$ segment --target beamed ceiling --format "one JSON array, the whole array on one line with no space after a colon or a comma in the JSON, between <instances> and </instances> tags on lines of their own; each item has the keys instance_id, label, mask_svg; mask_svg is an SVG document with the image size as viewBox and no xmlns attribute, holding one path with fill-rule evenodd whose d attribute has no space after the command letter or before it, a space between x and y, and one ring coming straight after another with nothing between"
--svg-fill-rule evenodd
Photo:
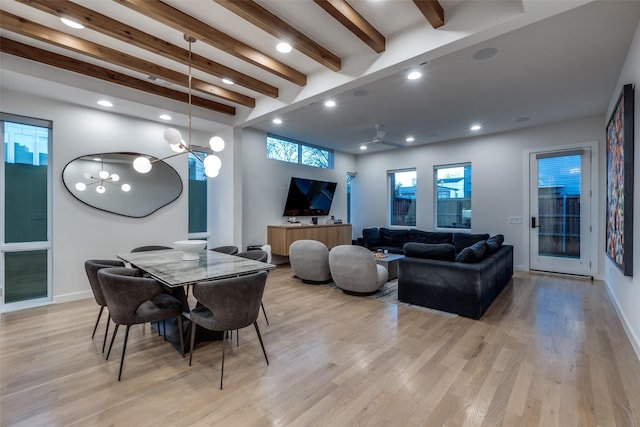
<instances>
[{"instance_id":1,"label":"beamed ceiling","mask_svg":"<svg viewBox=\"0 0 640 427\"><path fill-rule=\"evenodd\" d=\"M596 105L590 110L565 112L569 116L603 113L604 92L611 89L636 25L640 8L632 2L573 2L569 1L355 0L164 0L1 0L0 21L3 88L46 92L40 94L97 108L87 93L110 96L123 102L122 113L157 120L156 112L170 112L179 118L176 126L185 126L190 73L191 79L194 127L206 130L227 126L252 127L348 152L357 152L356 145L375 136L374 124L384 124L390 142L404 139L404 131L416 132L421 143L466 136L453 128L463 123L448 123L451 133L425 122L424 114L456 114L472 121L474 115L464 106L471 104L481 112L491 101L503 116L507 107L536 124L551 120L539 112L522 106L530 89L535 94L548 80L531 79L530 68L540 63L572 69L594 54L611 64L584 78L584 86L599 81ZM419 68L428 79L419 86L404 88L406 71ZM516 105L504 106L488 97L506 95L518 85L525 94L513 93ZM332 116L321 116L319 102L331 98L339 102ZM498 49L494 58L473 62L473 54L486 46ZM279 53L274 46L280 41L288 41L295 49L289 54ZM564 51L564 58L552 47L542 48L551 35ZM83 24L85 29L72 29L59 22L64 17ZM485 86L487 94L468 87L466 95L455 87L469 84ZM588 49L583 46L602 33L605 39ZM284 118L284 127L274 128L270 120L276 116ZM506 124L495 125L491 132L509 129ZM567 65L567 49L571 49L573 65ZM377 145L375 149L392 149L393 145ZM564 80L566 73L549 72ZM190 46L184 36L198 40ZM523 89L527 77L532 88ZM222 79L231 79L234 85L224 84ZM579 28L592 25L590 33ZM532 63L531 54L541 55ZM519 60L525 67L513 67ZM579 31L578 37L565 34ZM534 95L532 104L540 102Z\"/></svg>"}]
</instances>

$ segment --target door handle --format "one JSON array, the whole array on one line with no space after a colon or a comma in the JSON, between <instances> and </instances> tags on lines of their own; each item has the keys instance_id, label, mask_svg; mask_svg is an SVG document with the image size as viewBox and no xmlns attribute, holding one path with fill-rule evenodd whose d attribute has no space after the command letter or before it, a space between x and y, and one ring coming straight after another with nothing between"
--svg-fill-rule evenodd
<instances>
[{"instance_id":1,"label":"door handle","mask_svg":"<svg viewBox=\"0 0 640 427\"><path fill-rule=\"evenodd\" d=\"M536 217L531 217L531 228L535 229L535 228L539 227L536 223Z\"/></svg>"}]
</instances>

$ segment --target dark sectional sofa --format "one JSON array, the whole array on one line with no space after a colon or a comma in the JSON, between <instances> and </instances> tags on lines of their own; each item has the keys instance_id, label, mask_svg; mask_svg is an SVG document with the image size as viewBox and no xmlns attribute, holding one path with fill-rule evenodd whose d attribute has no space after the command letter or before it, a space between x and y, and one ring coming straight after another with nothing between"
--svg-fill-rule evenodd
<instances>
[{"instance_id":1,"label":"dark sectional sofa","mask_svg":"<svg viewBox=\"0 0 640 427\"><path fill-rule=\"evenodd\" d=\"M509 282L513 274L513 246L503 244L504 239L501 234L491 237L487 234L432 232L417 230L390 230L381 228L363 230L362 244L372 250L385 249L392 253L404 253L405 257L399 260L398 277L398 300L405 302L457 314L475 319L479 319L493 301Z\"/></svg>"}]
</instances>

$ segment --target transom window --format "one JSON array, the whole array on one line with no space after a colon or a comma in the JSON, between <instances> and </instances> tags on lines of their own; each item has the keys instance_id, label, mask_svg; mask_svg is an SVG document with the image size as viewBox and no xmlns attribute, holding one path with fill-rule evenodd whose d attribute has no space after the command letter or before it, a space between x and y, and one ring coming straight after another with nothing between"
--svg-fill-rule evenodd
<instances>
[{"instance_id":1,"label":"transom window","mask_svg":"<svg viewBox=\"0 0 640 427\"><path fill-rule=\"evenodd\" d=\"M465 164L434 166L434 180L436 184L436 227L440 228L471 229L471 183L471 163Z\"/></svg>"},{"instance_id":2,"label":"transom window","mask_svg":"<svg viewBox=\"0 0 640 427\"><path fill-rule=\"evenodd\" d=\"M332 150L325 149L300 142L269 134L267 137L267 158L282 161L329 169L333 169L333 158L334 154Z\"/></svg>"}]
</instances>

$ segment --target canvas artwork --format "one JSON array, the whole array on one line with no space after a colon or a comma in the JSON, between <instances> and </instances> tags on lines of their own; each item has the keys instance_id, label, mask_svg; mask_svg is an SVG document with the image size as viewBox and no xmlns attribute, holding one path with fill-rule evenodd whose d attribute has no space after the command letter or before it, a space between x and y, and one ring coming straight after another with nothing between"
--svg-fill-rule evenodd
<instances>
[{"instance_id":1,"label":"canvas artwork","mask_svg":"<svg viewBox=\"0 0 640 427\"><path fill-rule=\"evenodd\" d=\"M626 276L632 276L633 226L633 147L634 143L633 128L633 88L630 84L624 86L607 126L606 133L607 174L606 251L607 255Z\"/></svg>"}]
</instances>

